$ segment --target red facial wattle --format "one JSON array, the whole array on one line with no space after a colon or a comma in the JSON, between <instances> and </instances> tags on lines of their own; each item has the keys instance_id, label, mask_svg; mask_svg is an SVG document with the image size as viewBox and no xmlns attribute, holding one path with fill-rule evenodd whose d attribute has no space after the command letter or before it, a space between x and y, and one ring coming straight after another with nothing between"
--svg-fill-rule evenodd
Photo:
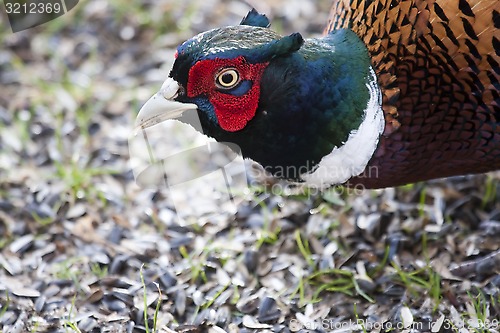
<instances>
[{"instance_id":1,"label":"red facial wattle","mask_svg":"<svg viewBox=\"0 0 500 333\"><path fill-rule=\"evenodd\" d=\"M258 106L260 94L260 80L265 69L268 63L262 63L252 64L248 63L244 57L242 56L233 59L218 59L220 58L199 61L190 69L187 87L187 96L191 98L201 95L205 95L214 107L217 119L221 128L227 131L232 132L238 131L244 128L248 122L254 117ZM238 71L240 83L246 82L250 83L248 90L233 95L231 92L238 89L238 86L231 89L222 89L216 85L215 80L216 75L222 70L228 68L234 68Z\"/></svg>"}]
</instances>

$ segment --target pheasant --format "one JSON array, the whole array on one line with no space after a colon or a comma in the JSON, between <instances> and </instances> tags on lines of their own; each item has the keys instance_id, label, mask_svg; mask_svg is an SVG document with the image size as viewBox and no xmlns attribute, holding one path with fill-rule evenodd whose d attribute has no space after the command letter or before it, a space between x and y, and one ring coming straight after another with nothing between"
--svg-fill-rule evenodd
<instances>
[{"instance_id":1,"label":"pheasant","mask_svg":"<svg viewBox=\"0 0 500 333\"><path fill-rule=\"evenodd\" d=\"M362 185L368 188L390 187L429 179L484 172L500 169L500 2L496 0L375 0L334 0L324 37L305 39L297 32L284 37L271 30L268 18L253 10L238 25L214 29L195 36L178 47L173 67L161 90L148 100L137 115L136 126L146 128L164 120L178 117L187 110L197 110L204 133L220 142L229 142L238 145L244 157L252 159L276 176L323 188L335 184Z\"/></svg>"}]
</instances>

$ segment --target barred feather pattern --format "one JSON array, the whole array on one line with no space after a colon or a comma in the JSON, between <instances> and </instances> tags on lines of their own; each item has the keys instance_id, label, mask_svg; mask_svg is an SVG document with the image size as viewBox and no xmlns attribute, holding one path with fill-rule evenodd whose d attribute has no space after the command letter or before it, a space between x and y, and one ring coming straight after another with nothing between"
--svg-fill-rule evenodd
<instances>
[{"instance_id":1,"label":"barred feather pattern","mask_svg":"<svg viewBox=\"0 0 500 333\"><path fill-rule=\"evenodd\" d=\"M386 127L377 149L363 175L351 180L351 184L361 183L370 188L392 186L429 179L471 173L480 173L500 168L500 0L334 0L326 32L337 29L350 28L363 40L368 47L383 95L383 105Z\"/></svg>"}]
</instances>

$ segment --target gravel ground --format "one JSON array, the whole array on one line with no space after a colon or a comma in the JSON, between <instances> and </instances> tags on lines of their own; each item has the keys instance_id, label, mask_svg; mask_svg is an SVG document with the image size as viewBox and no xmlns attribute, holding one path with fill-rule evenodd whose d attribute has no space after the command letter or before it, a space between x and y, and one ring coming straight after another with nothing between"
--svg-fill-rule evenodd
<instances>
[{"instance_id":1,"label":"gravel ground","mask_svg":"<svg viewBox=\"0 0 500 333\"><path fill-rule=\"evenodd\" d=\"M211 202L203 201L202 190L184 192L185 215L170 190L162 186L145 189L138 186L129 163L129 142L138 108L156 91L168 73L176 46L194 34L217 26L236 24L252 6L270 15L275 29L285 34L298 30L308 37L320 33L328 15L329 1L233 1L215 0L122 2L115 0L93 0L82 2L68 14L42 26L13 34L2 15L0 62L0 303L0 332L300 332L392 331L432 332L500 332L500 231L499 174L469 176L372 191L335 188L320 194L275 193L276 183L270 179L259 180L250 192L236 193L236 213L221 212L222 196Z\"/></svg>"}]
</instances>

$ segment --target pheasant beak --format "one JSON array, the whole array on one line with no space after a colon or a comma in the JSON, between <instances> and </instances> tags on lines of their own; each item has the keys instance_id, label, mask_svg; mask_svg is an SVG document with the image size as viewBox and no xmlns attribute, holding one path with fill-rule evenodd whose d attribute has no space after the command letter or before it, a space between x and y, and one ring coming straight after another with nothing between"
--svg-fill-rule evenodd
<instances>
[{"instance_id":1,"label":"pheasant beak","mask_svg":"<svg viewBox=\"0 0 500 333\"><path fill-rule=\"evenodd\" d=\"M180 117L186 110L197 110L197 105L195 104L178 102L174 100L178 95L180 86L173 78L168 78L163 84L160 90L154 95L143 105L138 114L136 119L135 126L145 129L166 120Z\"/></svg>"}]
</instances>

